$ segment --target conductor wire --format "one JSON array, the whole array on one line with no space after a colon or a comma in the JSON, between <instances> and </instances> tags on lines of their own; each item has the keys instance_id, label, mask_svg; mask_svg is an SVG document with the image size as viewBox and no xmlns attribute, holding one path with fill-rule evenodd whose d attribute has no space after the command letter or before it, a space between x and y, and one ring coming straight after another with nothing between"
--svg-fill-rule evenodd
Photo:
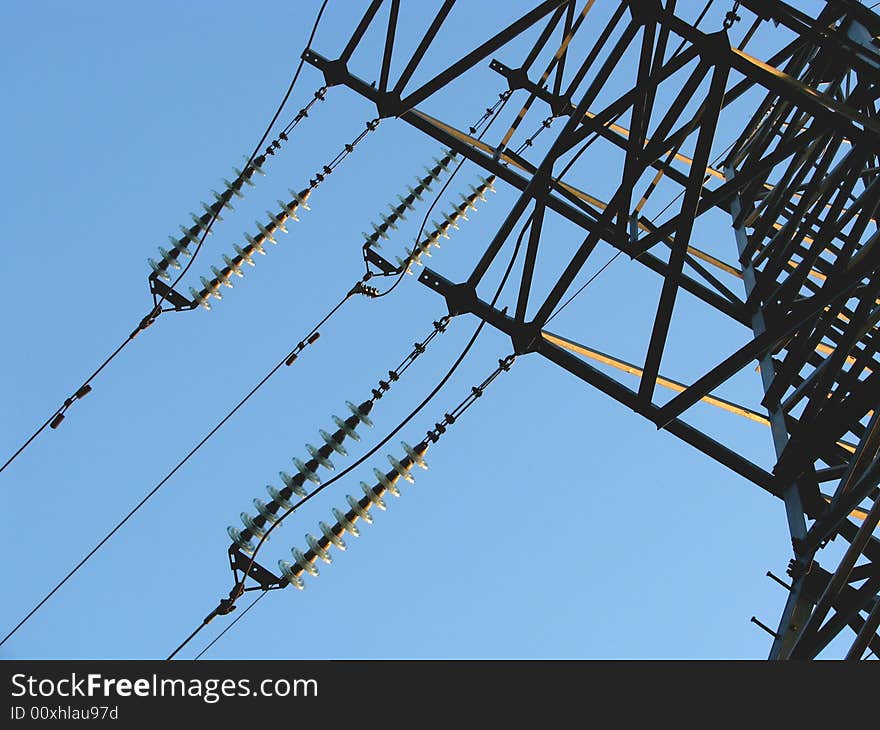
<instances>
[{"instance_id":1,"label":"conductor wire","mask_svg":"<svg viewBox=\"0 0 880 730\"><path fill-rule=\"evenodd\" d=\"M64 402L60 407L56 409L6 461L0 468L1 473L49 426L54 428L60 425L66 411L73 403L86 395L92 389L90 384L105 367L118 356L123 349L144 329L150 326L163 311L161 306L174 286L176 286L189 269L216 220L216 213L214 213L207 224L188 262L168 289L158 300L154 299L154 305L151 311L143 318L138 326ZM295 86L304 64L304 59L301 58L290 84L279 106L262 136L248 160L246 167L250 165L270 133L288 100ZM329 0L323 0L312 28L306 48L312 43L325 8Z\"/></svg>"},{"instance_id":2,"label":"conductor wire","mask_svg":"<svg viewBox=\"0 0 880 730\"><path fill-rule=\"evenodd\" d=\"M294 355L303 350L326 322L335 314L350 297L359 292L360 282L351 289L339 303L335 305L325 317L312 328L308 335L304 338L257 383L162 479L76 564L5 636L0 642L0 646L6 643L54 594L85 565L88 560L104 546L113 536L118 531L170 480L179 469L183 467L220 428Z\"/></svg>"}]
</instances>

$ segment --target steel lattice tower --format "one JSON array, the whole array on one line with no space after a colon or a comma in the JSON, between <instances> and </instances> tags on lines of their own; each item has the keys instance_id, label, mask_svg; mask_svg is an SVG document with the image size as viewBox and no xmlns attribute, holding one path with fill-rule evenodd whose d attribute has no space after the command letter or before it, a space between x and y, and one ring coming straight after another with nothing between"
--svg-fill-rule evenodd
<instances>
[{"instance_id":1,"label":"steel lattice tower","mask_svg":"<svg viewBox=\"0 0 880 730\"><path fill-rule=\"evenodd\" d=\"M748 0L734 4L719 32L704 33L669 0L586 2L546 0L507 27L487 29L485 41L459 59L428 69L427 53L452 12L454 0L442 1L396 80L391 78L400 0L373 0L336 59L309 48L303 58L323 72L327 86L345 85L375 104L380 117L396 117L442 143L519 191L519 197L466 280L454 283L427 268L418 280L444 297L452 314L470 313L510 336L518 354L535 353L558 365L783 501L792 545L789 592L770 653L771 658L815 658L835 637L848 636L850 659L880 649L880 543L873 534L880 518L880 431L874 406L880 395L877 324L880 313L880 262L877 221L880 124L877 120L880 18L855 0L829 0L815 19L784 2ZM583 345L584 333L550 333L547 323L600 243L609 245L659 277L662 287L650 320L643 364L627 363ZM526 111L536 104L558 121L547 154L532 161L501 144L493 146L418 108L486 62L512 90L527 91ZM688 385L663 377L660 370L680 292L741 326L745 342ZM689 422L689 411L701 400L770 426L777 461L770 472ZM515 298L492 307L477 290L505 243L525 225L525 259ZM580 227L584 239L570 250L548 293L537 293L532 281L553 243L541 241L544 218L552 213ZM578 184L590 163L593 145L611 150L620 158L612 195L604 201ZM757 362L765 411L761 414L721 398L714 391ZM375 25L385 34L384 54L358 75L349 69L362 38ZM764 59L742 50L762 24L772 23L787 40ZM699 248L695 229L707 223L726 241L734 266ZM677 192L673 204L652 219L642 213L646 200L658 185ZM716 165L710 160L720 124L736 124L741 133ZM537 40L515 68L493 58L524 37ZM610 366L641 378L634 390L607 373ZM637 58L622 89L618 65L628 52ZM590 26L590 14L604 4L611 20ZM569 42L576 32L590 40L585 50L576 54ZM543 75L535 60L547 50L554 54ZM746 33L738 44L731 40L733 24ZM660 397L657 386L678 391L671 399ZM740 279L740 288L726 286L721 276ZM429 80L411 89L416 74Z\"/></svg>"}]
</instances>

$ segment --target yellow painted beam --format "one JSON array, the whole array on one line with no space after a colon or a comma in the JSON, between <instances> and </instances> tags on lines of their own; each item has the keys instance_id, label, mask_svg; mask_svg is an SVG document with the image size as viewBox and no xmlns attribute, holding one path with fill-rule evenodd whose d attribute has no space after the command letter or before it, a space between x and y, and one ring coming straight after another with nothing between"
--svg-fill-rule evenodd
<instances>
[{"instance_id":1,"label":"yellow painted beam","mask_svg":"<svg viewBox=\"0 0 880 730\"><path fill-rule=\"evenodd\" d=\"M542 330L542 338L552 344L635 376L641 378L643 374L643 370L635 365L549 332ZM770 425L768 417L751 409L711 395L702 396L701 401L766 426ZM657 385L680 393L688 387L677 381L658 375ZM856 447L848 442L838 441L837 444L851 453L855 452Z\"/></svg>"}]
</instances>

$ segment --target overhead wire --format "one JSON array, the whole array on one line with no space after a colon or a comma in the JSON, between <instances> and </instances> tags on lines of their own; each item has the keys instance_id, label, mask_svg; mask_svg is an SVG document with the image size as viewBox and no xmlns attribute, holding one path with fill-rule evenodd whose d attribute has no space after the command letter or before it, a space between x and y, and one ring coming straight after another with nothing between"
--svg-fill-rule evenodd
<instances>
[{"instance_id":1,"label":"overhead wire","mask_svg":"<svg viewBox=\"0 0 880 730\"><path fill-rule=\"evenodd\" d=\"M499 100L491 107L487 108L482 117L469 128L475 132L485 123L484 127L476 139L481 140L504 109L511 95L509 90L499 95ZM414 246L408 258L412 258L418 250L418 246L430 216L453 180L464 165L467 159L462 159L456 166L444 185L440 189L425 214L414 240ZM406 274L407 266L404 265L391 286L383 292L379 293L377 298L386 296L396 289Z\"/></svg>"},{"instance_id":2,"label":"overhead wire","mask_svg":"<svg viewBox=\"0 0 880 730\"><path fill-rule=\"evenodd\" d=\"M251 557L249 566L244 572L240 584L236 585L230 593L231 598L237 590L243 592L245 581L250 569L255 563L257 554L268 536L286 517L322 491L352 471L382 447L412 419L439 391L455 371L474 343L486 321L482 320L462 353L441 381L416 408L412 413L408 416L390 433L369 451L335 477L315 489L283 513L276 522L272 524L260 538ZM532 215L526 221L518 237L513 254L498 289L495 294L490 305L494 307L512 270L525 233L532 220ZM621 253L619 251L586 281L556 312L551 315L551 319L557 315L606 270ZM599 133L594 133L591 138L577 151L559 174L555 176L557 181L569 170L577 160L599 137ZM172 653L168 658L173 658L217 613L209 615L197 629L180 645ZM533 139L549 125L546 121L535 134L521 145L517 153L532 143ZM438 195L431 207L435 205L444 191L463 164L464 159L456 168L452 175ZM394 285L384 293L390 293L399 283L405 270L405 266ZM700 19L705 15L712 2L706 4L701 14ZM425 224L424 220L416 238L418 242ZM674 202L675 198L662 210L665 210ZM480 138L489 130L487 126ZM680 53L681 47L673 54ZM508 100L504 99L501 108ZM430 209L425 219L431 214Z\"/></svg>"},{"instance_id":3,"label":"overhead wire","mask_svg":"<svg viewBox=\"0 0 880 730\"><path fill-rule=\"evenodd\" d=\"M390 432L366 453L337 475L320 485L293 505L278 517L259 538L243 576L230 590L230 599L221 601L221 606L226 604L225 613L234 609L234 602L245 591L244 584L261 548L273 530L290 515L324 490L347 475L371 457L412 420L436 395L453 375L472 347L485 324L485 320L481 320L467 344L444 376L423 400ZM510 260L489 307L495 306L512 271L526 232L533 218L533 213L525 222L519 234ZM548 320L556 316L613 263L622 251L618 252L587 280ZM204 648L196 657L200 657L236 624L268 591L264 590L242 613ZM172 659L219 613L216 608L196 628L167 658ZM447 182L440 191L425 216L415 240L419 241L431 211L464 163L463 159L457 166ZM556 177L557 182L577 160L600 136L597 132L575 154ZM517 149L517 154L531 143L552 121L552 117ZM402 279L406 269L405 265L392 286L378 296L383 296L393 291ZM478 139L482 138L509 98L509 94L503 100L500 107ZM680 193L657 215L661 214L679 197ZM699 19L705 15L712 2L708 2ZM681 51L680 47L673 55Z\"/></svg>"},{"instance_id":4,"label":"overhead wire","mask_svg":"<svg viewBox=\"0 0 880 730\"><path fill-rule=\"evenodd\" d=\"M546 319L547 324L559 314L607 269L624 251L618 250L593 274L589 277L583 285L577 290ZM666 203L663 208L652 216L652 224L656 223L657 219L679 199L685 194L684 188ZM715 167L728 153L735 144L734 140L710 162L710 167ZM695 22L695 28L701 22L713 3L713 0L709 0ZM671 55L669 59L675 58L683 49L686 43L684 39ZM597 132L588 143L592 143L597 138ZM703 180L704 185L710 175L706 174ZM583 147L574 158L575 159L584 151ZM618 114L611 121L618 119L622 115ZM746 43L742 43L740 49L744 48ZM637 255L634 259L638 259Z\"/></svg>"},{"instance_id":5,"label":"overhead wire","mask_svg":"<svg viewBox=\"0 0 880 730\"><path fill-rule=\"evenodd\" d=\"M229 631L264 597L267 595L268 591L263 591L229 624L196 655L192 660L198 660L209 650Z\"/></svg>"},{"instance_id":6,"label":"overhead wire","mask_svg":"<svg viewBox=\"0 0 880 730\"><path fill-rule=\"evenodd\" d=\"M291 365L298 352L313 342L312 337L317 335L319 329L355 294L363 294L373 299L378 293L373 287L368 287L365 283L368 278L365 274L346 294L297 346L272 368L244 398L210 431L202 439L136 506L106 534L92 550L83 557L77 565L62 578L0 642L0 647L27 622L98 550L186 463L283 365ZM369 133L377 128L380 120L375 119L366 124L366 128L327 164L315 176L310 182L310 189L314 188L338 167L341 163Z\"/></svg>"},{"instance_id":7,"label":"overhead wire","mask_svg":"<svg viewBox=\"0 0 880 730\"><path fill-rule=\"evenodd\" d=\"M262 546L276 527L282 524L287 517L326 489L350 473L371 457L411 421L435 397L456 371L474 345L486 323L482 319L461 352L445 374L422 401L380 441L364 454L334 477L325 482L303 497L278 517L259 539L251 556L249 566L244 572L244 577L235 585L230 593L231 602L224 599L221 605L231 606L244 591L244 582ZM531 216L523 226L515 244L510 260L493 297L490 306L495 306L512 271L522 245L522 241L531 220ZM216 608L212 613L208 615L184 641L175 648L166 659L171 660L215 617L220 614Z\"/></svg>"},{"instance_id":8,"label":"overhead wire","mask_svg":"<svg viewBox=\"0 0 880 730\"><path fill-rule=\"evenodd\" d=\"M162 311L161 306L170 292L180 281L190 268L210 231L217 216L217 211L212 215L195 248L190 259L168 289L154 305L150 312L143 318L137 327L86 379L25 441L6 461L0 468L0 474L49 426L55 428L61 423L67 410L75 401L79 400L91 391L91 383L104 368L119 355L122 350L143 330L150 326ZM305 62L303 58L301 58L290 84L283 98L265 131L250 156L246 167L250 165L269 135L288 100L295 86ZM323 0L315 19L306 47L310 46L316 33L322 16L329 0Z\"/></svg>"},{"instance_id":9,"label":"overhead wire","mask_svg":"<svg viewBox=\"0 0 880 730\"><path fill-rule=\"evenodd\" d=\"M248 158L245 169L251 164L262 146L268 138L277 120L284 108L295 86L306 60L301 57L289 86L276 111L259 141ZM192 265L206 238L210 233L213 225L217 218L216 212L211 218L201 235L200 239L193 252L191 257L180 273L168 289L173 289L185 275ZM305 47L306 49L310 47L313 41L324 11L329 0L323 0L318 12ZM159 304L165 300L167 293L161 297Z\"/></svg>"},{"instance_id":10,"label":"overhead wire","mask_svg":"<svg viewBox=\"0 0 880 730\"><path fill-rule=\"evenodd\" d=\"M500 99L493 107L487 109L483 116L474 124L469 127L469 133L474 136L482 124L488 120L488 124L476 138L479 142L503 110L514 90L509 89L499 95ZM415 246L411 252L409 258L415 255L428 218L441 197L465 162L464 158L458 164L447 182L441 189L425 216L414 241ZM592 3L587 3L581 16L563 40L559 49L545 71L542 80L546 79L559 60L560 54L564 52L590 7ZM522 110L508 130L496 151L499 156L507 146L507 141L516 130L535 97L532 93ZM543 121L537 131L523 141L514 153L518 155L525 149L531 146L536 138L546 129L550 127L557 115L554 114ZM384 296L394 290L399 284L409 267L403 266L397 278L390 288L378 296Z\"/></svg>"},{"instance_id":11,"label":"overhead wire","mask_svg":"<svg viewBox=\"0 0 880 730\"><path fill-rule=\"evenodd\" d=\"M355 287L331 309L287 355L282 359L241 399L126 515L63 577L0 641L0 646L4 645L32 616L110 540L116 532L120 530L207 442L249 399L255 395L270 378L284 365L290 361L291 356L299 353L315 341L320 328L339 310L346 301L357 292Z\"/></svg>"}]
</instances>

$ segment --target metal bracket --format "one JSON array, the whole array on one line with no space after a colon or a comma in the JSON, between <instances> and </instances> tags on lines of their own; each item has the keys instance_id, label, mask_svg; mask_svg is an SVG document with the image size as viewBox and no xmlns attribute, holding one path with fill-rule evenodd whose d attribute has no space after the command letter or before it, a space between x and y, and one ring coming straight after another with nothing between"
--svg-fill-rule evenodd
<instances>
[{"instance_id":1,"label":"metal bracket","mask_svg":"<svg viewBox=\"0 0 880 730\"><path fill-rule=\"evenodd\" d=\"M150 290L153 295L165 300L173 306L176 311L194 309L196 305L184 296L172 288L168 286L156 277L150 277Z\"/></svg>"},{"instance_id":2,"label":"metal bracket","mask_svg":"<svg viewBox=\"0 0 880 730\"><path fill-rule=\"evenodd\" d=\"M403 107L400 96L389 91L381 92L376 87L353 75L349 71L346 64L341 59L331 60L325 57L309 48L302 53L302 59L322 72L327 86L346 85L374 103L381 118L395 117L406 111Z\"/></svg>"},{"instance_id":3,"label":"metal bracket","mask_svg":"<svg viewBox=\"0 0 880 730\"><path fill-rule=\"evenodd\" d=\"M541 341L541 329L535 322L521 323L506 314L506 309L500 311L478 298L475 288L467 283L455 284L427 267L419 277L418 281L444 297L451 316L467 313L473 314L510 336L516 355L521 355L536 351Z\"/></svg>"},{"instance_id":4,"label":"metal bracket","mask_svg":"<svg viewBox=\"0 0 880 730\"><path fill-rule=\"evenodd\" d=\"M239 572L243 576L241 580L248 577L256 581L262 590L269 590L283 587L286 583L283 579L278 577L255 561L252 564L252 559L233 547L230 547L229 554L230 565L235 575L236 582L239 582Z\"/></svg>"},{"instance_id":5,"label":"metal bracket","mask_svg":"<svg viewBox=\"0 0 880 730\"><path fill-rule=\"evenodd\" d=\"M364 246L364 257L367 262L374 265L386 276L395 274L400 272L399 267L393 265L372 248L372 246Z\"/></svg>"},{"instance_id":6,"label":"metal bracket","mask_svg":"<svg viewBox=\"0 0 880 730\"><path fill-rule=\"evenodd\" d=\"M490 63L490 69L497 72L506 79L511 90L522 88L527 90L548 104L554 116L569 115L574 112L575 108L570 99L560 95L556 95L531 81L523 68L513 69L494 58Z\"/></svg>"}]
</instances>

